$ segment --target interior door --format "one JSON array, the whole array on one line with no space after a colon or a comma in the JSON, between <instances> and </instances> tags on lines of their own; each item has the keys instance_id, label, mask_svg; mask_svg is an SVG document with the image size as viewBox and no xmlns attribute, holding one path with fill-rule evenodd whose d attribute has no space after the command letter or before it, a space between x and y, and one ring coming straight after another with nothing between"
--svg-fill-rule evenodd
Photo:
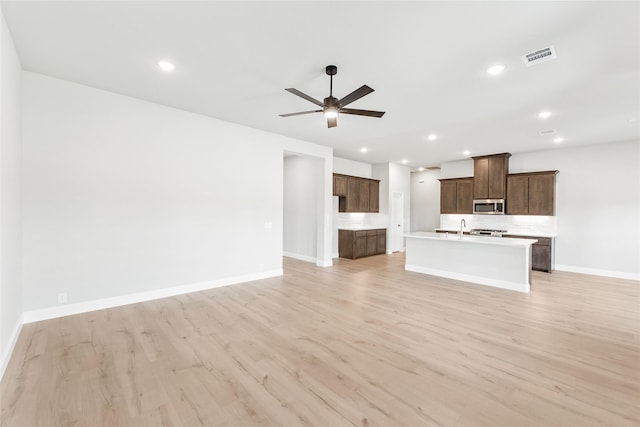
<instances>
[{"instance_id":1,"label":"interior door","mask_svg":"<svg viewBox=\"0 0 640 427\"><path fill-rule=\"evenodd\" d=\"M397 252L404 249L403 241L404 229L403 221L404 217L403 209L404 203L404 198L402 193L392 193L391 214L391 220L389 248L390 252Z\"/></svg>"}]
</instances>

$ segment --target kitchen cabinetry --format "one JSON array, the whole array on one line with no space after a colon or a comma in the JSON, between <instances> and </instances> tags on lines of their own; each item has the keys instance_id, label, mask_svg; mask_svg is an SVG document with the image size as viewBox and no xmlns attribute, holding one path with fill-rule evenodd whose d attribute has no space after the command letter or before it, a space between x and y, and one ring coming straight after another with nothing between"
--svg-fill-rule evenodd
<instances>
[{"instance_id":1,"label":"kitchen cabinetry","mask_svg":"<svg viewBox=\"0 0 640 427\"><path fill-rule=\"evenodd\" d=\"M558 171L546 171L540 172L513 174L507 176L506 214L514 215L545 215L550 216L555 215L555 177Z\"/></svg>"},{"instance_id":2,"label":"kitchen cabinetry","mask_svg":"<svg viewBox=\"0 0 640 427\"><path fill-rule=\"evenodd\" d=\"M356 230L349 230L339 229L339 257L344 258L355 259L374 255L386 253L386 229Z\"/></svg>"},{"instance_id":3,"label":"kitchen cabinetry","mask_svg":"<svg viewBox=\"0 0 640 427\"><path fill-rule=\"evenodd\" d=\"M351 176L338 174L333 174L333 195L339 197L339 212L379 212L379 180Z\"/></svg>"},{"instance_id":4,"label":"kitchen cabinetry","mask_svg":"<svg viewBox=\"0 0 640 427\"><path fill-rule=\"evenodd\" d=\"M379 212L379 181L373 180L369 180L369 212Z\"/></svg>"},{"instance_id":5,"label":"kitchen cabinetry","mask_svg":"<svg viewBox=\"0 0 640 427\"><path fill-rule=\"evenodd\" d=\"M553 239L545 237L525 236L505 235L502 237L509 238L536 239L539 241L531 246L531 266L532 270L547 272L552 272L552 257L553 251L552 245Z\"/></svg>"},{"instance_id":6,"label":"kitchen cabinetry","mask_svg":"<svg viewBox=\"0 0 640 427\"><path fill-rule=\"evenodd\" d=\"M343 175L333 174L333 196L347 196L347 177Z\"/></svg>"},{"instance_id":7,"label":"kitchen cabinetry","mask_svg":"<svg viewBox=\"0 0 640 427\"><path fill-rule=\"evenodd\" d=\"M457 178L453 179L440 179L441 185L441 203L440 210L441 214L471 214L473 210L473 198L474 178Z\"/></svg>"},{"instance_id":8,"label":"kitchen cabinetry","mask_svg":"<svg viewBox=\"0 0 640 427\"><path fill-rule=\"evenodd\" d=\"M504 199L506 192L506 175L508 172L508 158L512 155L509 153L504 153L486 156L473 157L474 163L473 199Z\"/></svg>"}]
</instances>

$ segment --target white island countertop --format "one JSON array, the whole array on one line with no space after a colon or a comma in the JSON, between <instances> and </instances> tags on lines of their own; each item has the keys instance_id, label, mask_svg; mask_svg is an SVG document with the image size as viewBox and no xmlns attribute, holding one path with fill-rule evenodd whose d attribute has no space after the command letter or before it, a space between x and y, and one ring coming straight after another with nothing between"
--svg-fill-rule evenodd
<instances>
[{"instance_id":1,"label":"white island countertop","mask_svg":"<svg viewBox=\"0 0 640 427\"><path fill-rule=\"evenodd\" d=\"M444 233L426 232L413 232L409 233L405 233L405 237L424 239L446 240L453 242L458 242L473 243L487 245L496 245L518 247L525 247L537 242L537 239L512 239L500 237L481 236L471 235L463 235L462 239L460 239L458 234L454 234L448 235Z\"/></svg>"},{"instance_id":2,"label":"white island countertop","mask_svg":"<svg viewBox=\"0 0 640 427\"><path fill-rule=\"evenodd\" d=\"M405 256L405 269L410 271L523 292L530 292L530 272L531 246L536 243L537 239L517 238L512 239L497 237L463 235L461 240L458 235L447 235L442 233L426 232L414 232L405 234L406 241Z\"/></svg>"}]
</instances>

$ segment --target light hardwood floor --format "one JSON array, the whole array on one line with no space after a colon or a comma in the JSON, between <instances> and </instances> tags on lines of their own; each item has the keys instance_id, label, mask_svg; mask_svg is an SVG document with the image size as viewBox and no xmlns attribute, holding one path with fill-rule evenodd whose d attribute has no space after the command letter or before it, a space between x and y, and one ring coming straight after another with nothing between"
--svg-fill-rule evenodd
<instances>
[{"instance_id":1,"label":"light hardwood floor","mask_svg":"<svg viewBox=\"0 0 640 427\"><path fill-rule=\"evenodd\" d=\"M285 257L283 277L265 280L25 325L1 385L1 426L340 426L640 426L640 283L568 273L533 273L530 295L405 272L402 253L353 261L340 259L329 269Z\"/></svg>"}]
</instances>

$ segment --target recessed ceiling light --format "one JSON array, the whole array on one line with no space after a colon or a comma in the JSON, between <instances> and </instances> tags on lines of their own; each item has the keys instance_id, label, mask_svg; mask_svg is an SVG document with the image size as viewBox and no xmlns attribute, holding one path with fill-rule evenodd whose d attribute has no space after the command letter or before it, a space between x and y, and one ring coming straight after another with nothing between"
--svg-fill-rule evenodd
<instances>
[{"instance_id":1,"label":"recessed ceiling light","mask_svg":"<svg viewBox=\"0 0 640 427\"><path fill-rule=\"evenodd\" d=\"M172 63L168 61L164 60L161 60L157 62L158 67L162 70L168 72L172 71L175 69L175 65Z\"/></svg>"},{"instance_id":2,"label":"recessed ceiling light","mask_svg":"<svg viewBox=\"0 0 640 427\"><path fill-rule=\"evenodd\" d=\"M419 166L418 171L423 171L426 169L424 167L420 167Z\"/></svg>"},{"instance_id":3,"label":"recessed ceiling light","mask_svg":"<svg viewBox=\"0 0 640 427\"><path fill-rule=\"evenodd\" d=\"M402 164L407 164L408 162L408 160L407 159L403 159L402 162Z\"/></svg>"},{"instance_id":4,"label":"recessed ceiling light","mask_svg":"<svg viewBox=\"0 0 640 427\"><path fill-rule=\"evenodd\" d=\"M368 149L366 147L362 147L360 150L360 152L365 153L367 153Z\"/></svg>"},{"instance_id":5,"label":"recessed ceiling light","mask_svg":"<svg viewBox=\"0 0 640 427\"><path fill-rule=\"evenodd\" d=\"M491 66L487 69L487 73L493 76L496 76L500 74L504 71L505 67L504 65L499 64Z\"/></svg>"},{"instance_id":6,"label":"recessed ceiling light","mask_svg":"<svg viewBox=\"0 0 640 427\"><path fill-rule=\"evenodd\" d=\"M433 133L427 136L427 138L429 141L433 141L437 139L437 135Z\"/></svg>"},{"instance_id":7,"label":"recessed ceiling light","mask_svg":"<svg viewBox=\"0 0 640 427\"><path fill-rule=\"evenodd\" d=\"M551 112L549 111L543 111L539 113L538 116L541 119L546 119L550 117L551 116Z\"/></svg>"},{"instance_id":8,"label":"recessed ceiling light","mask_svg":"<svg viewBox=\"0 0 640 427\"><path fill-rule=\"evenodd\" d=\"M468 155L472 153L468 150L465 150L463 153L463 155Z\"/></svg>"},{"instance_id":9,"label":"recessed ceiling light","mask_svg":"<svg viewBox=\"0 0 640 427\"><path fill-rule=\"evenodd\" d=\"M555 137L557 138L554 138L553 142L558 143L560 143L564 141L564 138L560 137Z\"/></svg>"}]
</instances>

